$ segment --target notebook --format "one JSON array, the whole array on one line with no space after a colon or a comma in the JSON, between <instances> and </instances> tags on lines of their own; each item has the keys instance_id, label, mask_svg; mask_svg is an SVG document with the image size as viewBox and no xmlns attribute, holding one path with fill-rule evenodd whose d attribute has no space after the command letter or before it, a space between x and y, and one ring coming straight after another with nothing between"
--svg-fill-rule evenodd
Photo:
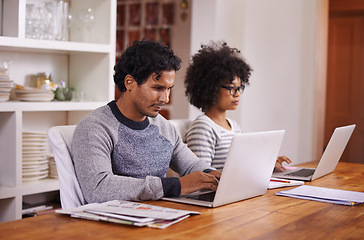
<instances>
[{"instance_id":1,"label":"notebook","mask_svg":"<svg viewBox=\"0 0 364 240\"><path fill-rule=\"evenodd\" d=\"M273 172L272 177L307 181L311 181L333 172L336 167L341 156L353 132L356 125L355 124L342 127L339 127L335 129L325 150L316 168L297 168L285 170L284 172Z\"/></svg>"},{"instance_id":2,"label":"notebook","mask_svg":"<svg viewBox=\"0 0 364 240\"><path fill-rule=\"evenodd\" d=\"M216 207L254 197L262 195L266 192L275 164L284 135L285 130L274 131L236 134L233 138L230 147L221 176L218 187L216 192L205 190L200 191L174 198L169 198L165 197L161 199L175 202L191 204L208 207Z\"/></svg>"}]
</instances>

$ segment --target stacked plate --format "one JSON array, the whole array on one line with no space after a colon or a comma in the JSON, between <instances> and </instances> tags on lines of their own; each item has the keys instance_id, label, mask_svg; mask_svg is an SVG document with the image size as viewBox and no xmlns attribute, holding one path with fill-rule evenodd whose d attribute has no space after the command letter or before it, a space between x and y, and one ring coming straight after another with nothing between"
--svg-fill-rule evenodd
<instances>
[{"instance_id":1,"label":"stacked plate","mask_svg":"<svg viewBox=\"0 0 364 240\"><path fill-rule=\"evenodd\" d=\"M58 174L55 159L54 161L54 156L52 155L53 156L48 156L49 172L49 177L53 178L57 178L58 180Z\"/></svg>"},{"instance_id":2,"label":"stacked plate","mask_svg":"<svg viewBox=\"0 0 364 240\"><path fill-rule=\"evenodd\" d=\"M54 94L51 90L47 90L31 88L26 88L28 89L21 89L23 90L17 89L15 91L15 95L17 99L23 101L27 101L44 102L53 100L54 96Z\"/></svg>"},{"instance_id":3,"label":"stacked plate","mask_svg":"<svg viewBox=\"0 0 364 240\"><path fill-rule=\"evenodd\" d=\"M6 69L4 68L0 68L0 102L7 101L9 100L11 90L13 86L13 81L10 80L8 75L5 73Z\"/></svg>"},{"instance_id":4,"label":"stacked plate","mask_svg":"<svg viewBox=\"0 0 364 240\"><path fill-rule=\"evenodd\" d=\"M22 163L22 176L23 182L36 181L48 177L49 168L47 156L47 152L48 146L46 133L40 132L23 132L23 139L22 144L23 148L22 157L23 162Z\"/></svg>"}]
</instances>

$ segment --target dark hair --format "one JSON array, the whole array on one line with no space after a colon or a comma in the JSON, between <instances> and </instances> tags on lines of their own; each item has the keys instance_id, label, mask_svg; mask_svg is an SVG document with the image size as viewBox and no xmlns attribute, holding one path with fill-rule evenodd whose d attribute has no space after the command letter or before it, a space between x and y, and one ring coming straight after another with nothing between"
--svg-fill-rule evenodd
<instances>
[{"instance_id":1,"label":"dark hair","mask_svg":"<svg viewBox=\"0 0 364 240\"><path fill-rule=\"evenodd\" d=\"M185 93L188 98L190 103L204 112L210 107L216 104L218 100L218 94L222 85L233 82L234 77L239 77L244 85L248 85L252 69L245 61L240 54L239 50L235 48L231 48L225 43L217 43L213 42L209 45L201 45L201 49L196 54L192 56L192 62L188 68L184 83L186 88Z\"/></svg>"},{"instance_id":2,"label":"dark hair","mask_svg":"<svg viewBox=\"0 0 364 240\"><path fill-rule=\"evenodd\" d=\"M169 48L158 42L154 42L149 40L143 40L141 41L134 41L124 52L117 60L117 63L114 67L114 81L118 88L122 93L126 91L124 80L128 74L132 76L136 81L140 85L144 83L150 75L150 74L155 73L159 76L162 71L169 71L173 70L178 71L180 68L181 60L178 56L174 55L173 51Z\"/></svg>"}]
</instances>

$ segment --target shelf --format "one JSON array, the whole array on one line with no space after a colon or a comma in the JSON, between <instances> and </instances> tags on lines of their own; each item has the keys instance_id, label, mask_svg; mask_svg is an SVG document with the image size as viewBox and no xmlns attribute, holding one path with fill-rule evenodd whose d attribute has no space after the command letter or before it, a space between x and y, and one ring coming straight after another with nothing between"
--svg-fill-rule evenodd
<instances>
[{"instance_id":1,"label":"shelf","mask_svg":"<svg viewBox=\"0 0 364 240\"><path fill-rule=\"evenodd\" d=\"M59 190L59 183L58 179L47 178L38 181L30 182L24 182L22 183L21 192L22 195L29 195L34 194Z\"/></svg>"},{"instance_id":2,"label":"shelf","mask_svg":"<svg viewBox=\"0 0 364 240\"><path fill-rule=\"evenodd\" d=\"M30 182L23 182L21 187L20 188L0 186L0 200L14 197L18 194L23 195L28 195L40 193L45 192L55 191L59 190L59 183L58 179L47 178L42 180Z\"/></svg>"},{"instance_id":3,"label":"shelf","mask_svg":"<svg viewBox=\"0 0 364 240\"><path fill-rule=\"evenodd\" d=\"M3 7L2 24L2 32L4 36L0 36L0 64L4 61L8 62L9 68L7 73L12 81L16 84L31 87L36 87L37 74L41 72L51 72L52 81L57 84L62 80L69 88L73 88L77 92L83 92L83 102L63 101L37 102L13 101L0 102L0 222L16 220L22 217L21 211L23 199L32 200L46 198L59 190L59 183L58 179L47 178L32 182L22 182L22 150L22 133L28 131L34 131L46 133L50 127L62 125L75 125L88 113L106 104L114 98L115 86L113 79L113 68L115 64L116 0L70 0L73 13L80 12L91 7L94 11L95 21L91 29L80 28L76 25L71 26L68 41L45 40L25 38L26 34L26 4L41 0L0 0Z\"/></svg>"},{"instance_id":4,"label":"shelf","mask_svg":"<svg viewBox=\"0 0 364 240\"><path fill-rule=\"evenodd\" d=\"M111 50L111 45L109 44L88 43L80 42L59 41L47 40L25 39L13 37L6 37L2 36L0 39L0 51L13 51L36 52L43 51L41 52L56 53L102 53L109 54Z\"/></svg>"},{"instance_id":5,"label":"shelf","mask_svg":"<svg viewBox=\"0 0 364 240\"><path fill-rule=\"evenodd\" d=\"M12 198L16 196L16 188L0 186L0 199L3 199Z\"/></svg>"},{"instance_id":6,"label":"shelf","mask_svg":"<svg viewBox=\"0 0 364 240\"><path fill-rule=\"evenodd\" d=\"M0 112L6 112L21 111L25 112L46 111L84 111L93 110L108 103L106 102L62 102L58 101L46 102L30 102L10 101L5 102L0 102Z\"/></svg>"}]
</instances>

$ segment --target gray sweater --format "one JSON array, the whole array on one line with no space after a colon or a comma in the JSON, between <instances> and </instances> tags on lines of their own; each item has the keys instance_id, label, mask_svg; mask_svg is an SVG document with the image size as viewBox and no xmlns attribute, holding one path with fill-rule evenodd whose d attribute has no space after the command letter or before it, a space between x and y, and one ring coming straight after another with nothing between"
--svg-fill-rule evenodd
<instances>
[{"instance_id":1,"label":"gray sweater","mask_svg":"<svg viewBox=\"0 0 364 240\"><path fill-rule=\"evenodd\" d=\"M88 203L97 202L103 202L116 199L136 201L141 200L155 200L167 196L178 196L181 188L179 178L165 177L169 166L182 176L198 170L204 171L211 171L211 166L197 158L182 141L180 136L172 125L160 115L154 118L147 118L141 122L135 122L123 116L116 105L114 100L106 106L101 107L84 117L77 126L73 137L72 150L76 173L85 199Z\"/></svg>"}]
</instances>

